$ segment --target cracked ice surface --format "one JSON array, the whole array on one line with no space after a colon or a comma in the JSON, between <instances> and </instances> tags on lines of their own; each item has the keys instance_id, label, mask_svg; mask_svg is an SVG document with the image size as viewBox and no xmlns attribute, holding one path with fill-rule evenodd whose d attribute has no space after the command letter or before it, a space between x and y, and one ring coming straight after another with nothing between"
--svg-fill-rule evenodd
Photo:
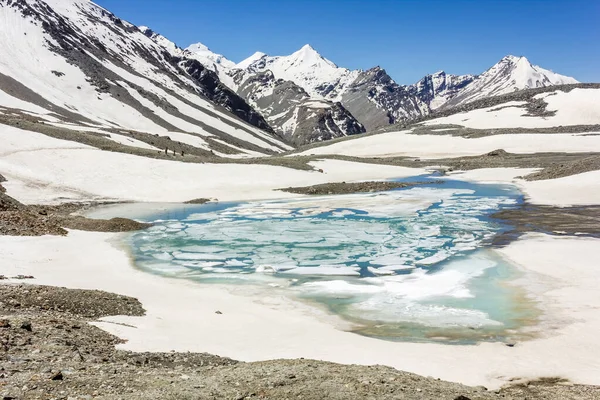
<instances>
[{"instance_id":1,"label":"cracked ice surface","mask_svg":"<svg viewBox=\"0 0 600 400\"><path fill-rule=\"evenodd\" d=\"M145 269L161 274L206 281L255 283L267 287L281 287L293 294L325 302L347 300L343 308L344 314L356 319L398 323L406 322L430 326L495 326L503 323L492 318L485 310L458 304L462 300L476 297L473 287L489 269L497 267L499 261L479 249L502 228L487 217L500 208L517 204L517 196L500 190L482 194L474 188L445 188L441 187L422 187L372 194L318 197L234 204L215 210L198 208L179 220L161 221L154 228L133 235L132 243L136 251L136 262Z\"/></svg>"}]
</instances>

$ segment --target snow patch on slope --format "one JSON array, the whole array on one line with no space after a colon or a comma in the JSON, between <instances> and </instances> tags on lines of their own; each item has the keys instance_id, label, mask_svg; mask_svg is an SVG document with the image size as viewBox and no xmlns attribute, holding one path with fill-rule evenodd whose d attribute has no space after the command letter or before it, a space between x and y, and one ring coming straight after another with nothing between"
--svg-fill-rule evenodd
<instances>
[{"instance_id":1,"label":"snow patch on slope","mask_svg":"<svg viewBox=\"0 0 600 400\"><path fill-rule=\"evenodd\" d=\"M427 125L452 124L478 129L525 128L544 128L574 125L593 125L600 124L600 89L587 89L577 88L567 92L561 90L536 96L545 100L549 105L545 108L549 111L556 111L556 115L540 117L527 115L527 111L524 107L525 102L509 102L502 104L501 109L497 106L479 109L434 119L424 122Z\"/></svg>"}]
</instances>

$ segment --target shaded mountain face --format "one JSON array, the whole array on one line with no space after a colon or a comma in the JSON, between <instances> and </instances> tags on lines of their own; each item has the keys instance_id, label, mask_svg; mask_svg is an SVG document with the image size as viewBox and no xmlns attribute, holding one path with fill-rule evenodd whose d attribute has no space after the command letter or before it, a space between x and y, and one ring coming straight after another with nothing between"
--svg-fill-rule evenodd
<instances>
[{"instance_id":1,"label":"shaded mountain face","mask_svg":"<svg viewBox=\"0 0 600 400\"><path fill-rule=\"evenodd\" d=\"M340 100L355 117L364 124L367 130L374 130L383 126L395 123L401 120L410 119L421 115L417 99L409 92L405 86L399 85L390 77L384 69L377 67L366 71L360 72L356 79L341 92Z\"/></svg>"},{"instance_id":2,"label":"shaded mountain face","mask_svg":"<svg viewBox=\"0 0 600 400\"><path fill-rule=\"evenodd\" d=\"M340 103L324 100L315 100L302 88L293 82L275 78L271 71L267 70L262 72L248 74L244 71L239 71L232 77L235 81L239 82L237 92L262 113L272 127L291 143L295 145L302 145L365 132L365 128Z\"/></svg>"},{"instance_id":3,"label":"shaded mountain face","mask_svg":"<svg viewBox=\"0 0 600 400\"><path fill-rule=\"evenodd\" d=\"M217 74L161 36L146 28L141 30L92 2L83 0L0 0L0 32L4 38L0 44L0 52L8 62L0 63L0 91L9 95L4 105L51 114L61 121L120 129L129 129L155 133L182 132L217 138L244 149L269 153L283 151L289 148L273 131L265 119L242 98L219 80Z\"/></svg>"},{"instance_id":4,"label":"shaded mountain face","mask_svg":"<svg viewBox=\"0 0 600 400\"><path fill-rule=\"evenodd\" d=\"M471 75L465 75L461 76L446 74L443 70L434 74L427 75L418 82L408 87L411 94L419 100L421 114L425 115L434 110L442 106L454 97L475 80L475 76Z\"/></svg>"}]
</instances>

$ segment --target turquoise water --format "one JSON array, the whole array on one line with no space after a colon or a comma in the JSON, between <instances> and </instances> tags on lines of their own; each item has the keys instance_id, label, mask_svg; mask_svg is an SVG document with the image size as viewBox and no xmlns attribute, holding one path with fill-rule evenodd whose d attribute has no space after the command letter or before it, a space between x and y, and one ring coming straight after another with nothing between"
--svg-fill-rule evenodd
<instances>
[{"instance_id":1,"label":"turquoise water","mask_svg":"<svg viewBox=\"0 0 600 400\"><path fill-rule=\"evenodd\" d=\"M196 206L175 206L144 218L157 224L148 230L133 234L130 239L136 264L142 269L153 273L208 283L254 285L268 291L278 291L324 307L354 324L356 333L395 340L436 340L450 343L486 340L506 340L532 316L531 310L524 306L522 296L506 283L516 277L516 270L488 248L493 238L509 228L488 217L500 209L517 206L523 198L513 186L476 184L444 179L441 184L433 184L379 193L313 197L287 200L208 204ZM423 180L431 177L416 177L412 180Z\"/></svg>"}]
</instances>

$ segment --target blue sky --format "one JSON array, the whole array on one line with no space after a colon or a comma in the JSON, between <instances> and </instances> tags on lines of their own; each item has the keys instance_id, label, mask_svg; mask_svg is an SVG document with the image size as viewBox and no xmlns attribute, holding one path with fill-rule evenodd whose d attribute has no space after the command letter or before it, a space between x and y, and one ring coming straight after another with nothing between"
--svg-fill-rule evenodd
<instances>
[{"instance_id":1,"label":"blue sky","mask_svg":"<svg viewBox=\"0 0 600 400\"><path fill-rule=\"evenodd\" d=\"M138 25L147 25L183 47L199 41L237 63L258 50L273 55L288 55L308 42L325 57L342 67L367 69L377 65L382 66L398 82L404 84L413 83L425 75L442 69L451 74L481 73L507 54L524 55L533 63L585 82L600 82L600 1L594 0L520 0L493 1L489 0L420 0L295 0L94 0L120 17Z\"/></svg>"}]
</instances>

